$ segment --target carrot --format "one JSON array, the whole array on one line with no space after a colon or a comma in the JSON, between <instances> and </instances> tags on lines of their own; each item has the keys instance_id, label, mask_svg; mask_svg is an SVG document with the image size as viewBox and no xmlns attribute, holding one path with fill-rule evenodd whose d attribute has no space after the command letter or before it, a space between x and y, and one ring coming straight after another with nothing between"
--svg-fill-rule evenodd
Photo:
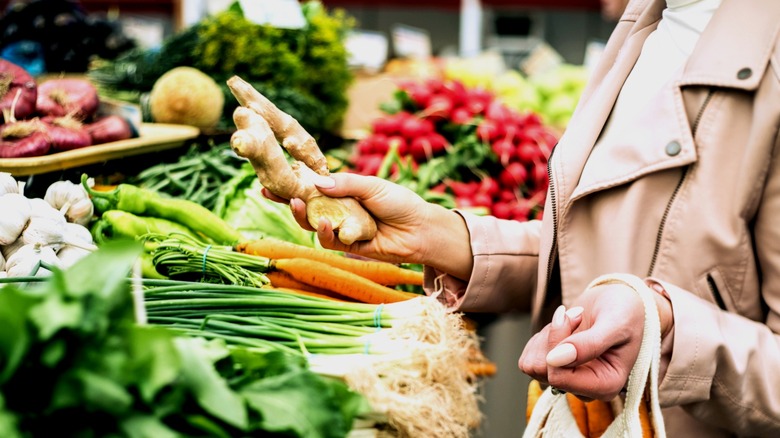
<instances>
[{"instance_id":1,"label":"carrot","mask_svg":"<svg viewBox=\"0 0 780 438\"><path fill-rule=\"evenodd\" d=\"M532 379L528 386L527 394L526 415L526 424L530 420L533 410L538 400L541 396L543 392L539 381Z\"/></svg>"},{"instance_id":2,"label":"carrot","mask_svg":"<svg viewBox=\"0 0 780 438\"><path fill-rule=\"evenodd\" d=\"M571 393L567 393L566 398L572 414L576 421L578 428L583 436L589 436L588 425L588 413L585 406L585 402L580 399Z\"/></svg>"},{"instance_id":3,"label":"carrot","mask_svg":"<svg viewBox=\"0 0 780 438\"><path fill-rule=\"evenodd\" d=\"M654 438L654 433L648 408L646 401L643 400L639 407L640 422L642 430L642 438Z\"/></svg>"},{"instance_id":4,"label":"carrot","mask_svg":"<svg viewBox=\"0 0 780 438\"><path fill-rule=\"evenodd\" d=\"M301 282L337 293L364 303L377 304L405 301L421 295L401 291L384 286L351 272L314 260L303 258L290 258L286 259L271 260L271 267L286 273L296 280Z\"/></svg>"},{"instance_id":5,"label":"carrot","mask_svg":"<svg viewBox=\"0 0 780 438\"><path fill-rule=\"evenodd\" d=\"M294 279L287 273L279 271L269 271L265 275L269 280L272 287L277 288L295 289L318 293L329 292L322 289L307 284Z\"/></svg>"},{"instance_id":6,"label":"carrot","mask_svg":"<svg viewBox=\"0 0 780 438\"><path fill-rule=\"evenodd\" d=\"M467 364L469 371L475 376L494 376L497 370L497 366L492 362L480 361L468 361Z\"/></svg>"},{"instance_id":7,"label":"carrot","mask_svg":"<svg viewBox=\"0 0 780 438\"><path fill-rule=\"evenodd\" d=\"M587 419L589 435L590 438L596 438L601 437L609 426L613 422L614 416L610 404L595 399L594 401L586 402L585 406L587 413Z\"/></svg>"},{"instance_id":8,"label":"carrot","mask_svg":"<svg viewBox=\"0 0 780 438\"><path fill-rule=\"evenodd\" d=\"M310 247L272 238L264 238L248 242L239 243L236 247L237 251L256 255L270 259L305 258L325 263L335 267L349 271L382 285L393 286L404 284L411 285L423 285L423 276L422 272L400 267L391 263L350 258L330 250Z\"/></svg>"}]
</instances>

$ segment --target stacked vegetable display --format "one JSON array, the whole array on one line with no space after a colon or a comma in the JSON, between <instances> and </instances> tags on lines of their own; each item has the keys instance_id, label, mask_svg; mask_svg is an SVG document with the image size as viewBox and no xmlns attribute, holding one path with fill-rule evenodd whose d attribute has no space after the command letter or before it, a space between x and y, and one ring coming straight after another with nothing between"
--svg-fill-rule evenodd
<instances>
[{"instance_id":1,"label":"stacked vegetable display","mask_svg":"<svg viewBox=\"0 0 780 438\"><path fill-rule=\"evenodd\" d=\"M409 186L422 195L432 191L453 194L456 207L467 208L479 207L502 219L527 220L541 217L547 186L547 159L557 139L551 130L543 124L537 114L530 112L522 114L510 109L489 92L479 88L466 88L461 82L432 79L422 82L407 82L400 84L394 100L382 106L387 115L373 121L371 134L357 143L351 161L353 171L388 178Z\"/></svg>"},{"instance_id":2,"label":"stacked vegetable display","mask_svg":"<svg viewBox=\"0 0 780 438\"><path fill-rule=\"evenodd\" d=\"M56 182L49 186L44 198L26 198L23 193L24 184L17 181L8 173L0 172L0 254L0 278L46 275L55 267L68 267L96 249L89 231L85 226L92 219L93 204L81 186L65 181Z\"/></svg>"},{"instance_id":3,"label":"stacked vegetable display","mask_svg":"<svg viewBox=\"0 0 780 438\"><path fill-rule=\"evenodd\" d=\"M42 156L52 152L66 151L130 138L135 135L131 126L126 120L116 115L98 116L99 96L96 88L89 80L82 78L53 78L37 83L33 77L22 68L6 60L0 59L0 107L3 113L3 123L0 127L0 158L13 158Z\"/></svg>"}]
</instances>

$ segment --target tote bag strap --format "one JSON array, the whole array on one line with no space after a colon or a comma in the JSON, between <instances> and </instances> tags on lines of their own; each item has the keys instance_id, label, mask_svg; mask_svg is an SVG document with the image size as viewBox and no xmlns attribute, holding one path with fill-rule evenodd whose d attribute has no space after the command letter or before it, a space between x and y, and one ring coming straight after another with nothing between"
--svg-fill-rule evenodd
<instances>
[{"instance_id":1,"label":"tote bag strap","mask_svg":"<svg viewBox=\"0 0 780 438\"><path fill-rule=\"evenodd\" d=\"M596 278L585 290L604 284L624 284L638 293L644 305L645 314L642 341L637 359L629 375L624 409L618 414L602 436L606 438L626 438L643 437L639 411L649 379L650 411L655 437L664 438L666 434L658 398L658 376L660 361L660 322L654 298L655 293L638 277L625 274L609 274ZM577 427L576 422L570 410L565 395L553 395L549 386L540 397L535 406L529 420L523 437L546 437L553 438L582 436Z\"/></svg>"}]
</instances>

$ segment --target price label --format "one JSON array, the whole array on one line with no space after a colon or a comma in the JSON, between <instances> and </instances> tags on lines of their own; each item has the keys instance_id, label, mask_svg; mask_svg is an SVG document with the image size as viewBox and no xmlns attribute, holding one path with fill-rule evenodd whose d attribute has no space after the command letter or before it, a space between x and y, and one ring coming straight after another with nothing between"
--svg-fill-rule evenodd
<instances>
[{"instance_id":1,"label":"price label","mask_svg":"<svg viewBox=\"0 0 780 438\"><path fill-rule=\"evenodd\" d=\"M297 29L303 28L306 23L300 4L297 0L239 0L239 4L242 9L245 18L255 23L263 25L270 25L278 28Z\"/></svg>"}]
</instances>

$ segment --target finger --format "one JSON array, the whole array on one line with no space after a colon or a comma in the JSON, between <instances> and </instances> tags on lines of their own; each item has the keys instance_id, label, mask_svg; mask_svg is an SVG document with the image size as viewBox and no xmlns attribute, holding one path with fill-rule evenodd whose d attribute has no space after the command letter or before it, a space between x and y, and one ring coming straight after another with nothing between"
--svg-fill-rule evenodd
<instances>
[{"instance_id":1,"label":"finger","mask_svg":"<svg viewBox=\"0 0 780 438\"><path fill-rule=\"evenodd\" d=\"M608 350L625 344L631 340L632 336L638 335L641 342L641 332L643 325L642 321L634 321L619 323L610 318L597 319L594 322L592 326L585 330L573 334L566 339L562 345L568 344L573 346L577 352L576 360L572 361L569 365L576 366L588 362L601 356ZM639 327L639 331L632 335L632 326Z\"/></svg>"},{"instance_id":2,"label":"finger","mask_svg":"<svg viewBox=\"0 0 780 438\"><path fill-rule=\"evenodd\" d=\"M261 194L266 198L272 201L285 204L289 202L289 200L285 198L276 195L271 192L266 188L262 186L261 190Z\"/></svg>"},{"instance_id":3,"label":"finger","mask_svg":"<svg viewBox=\"0 0 780 438\"><path fill-rule=\"evenodd\" d=\"M322 193L335 197L354 197L360 199L366 199L375 194L379 186L378 184L384 181L375 177L345 172L339 172L331 175L330 179L334 182L332 186L328 187L318 187Z\"/></svg>"},{"instance_id":4,"label":"finger","mask_svg":"<svg viewBox=\"0 0 780 438\"><path fill-rule=\"evenodd\" d=\"M545 359L547 352L547 346L546 346L549 329L549 325L529 339L518 361L518 367L522 372L543 383L547 383L547 365Z\"/></svg>"},{"instance_id":5,"label":"finger","mask_svg":"<svg viewBox=\"0 0 780 438\"><path fill-rule=\"evenodd\" d=\"M559 306L553 316L551 324L551 329L548 337L546 361L547 365L557 367L565 366L572 362L577 356L577 352L570 346L561 343L572 334L582 320L583 307L575 307L566 311L565 306Z\"/></svg>"},{"instance_id":6,"label":"finger","mask_svg":"<svg viewBox=\"0 0 780 438\"><path fill-rule=\"evenodd\" d=\"M301 228L310 231L315 231L315 230L308 221L306 211L306 207L304 202L301 199L295 198L289 201L291 211L294 218Z\"/></svg>"}]
</instances>

